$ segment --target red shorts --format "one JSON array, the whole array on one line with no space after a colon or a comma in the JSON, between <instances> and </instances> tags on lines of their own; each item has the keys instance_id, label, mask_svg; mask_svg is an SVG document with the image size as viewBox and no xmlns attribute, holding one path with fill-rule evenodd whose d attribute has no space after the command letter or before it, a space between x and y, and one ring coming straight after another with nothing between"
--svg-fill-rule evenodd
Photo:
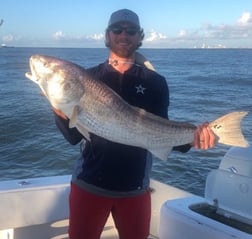
<instances>
[{"instance_id":1,"label":"red shorts","mask_svg":"<svg viewBox=\"0 0 252 239\"><path fill-rule=\"evenodd\" d=\"M110 212L112 215L118 232L121 239L146 239L149 234L151 211L151 201L150 192L138 196L123 198L114 198L99 196L86 191L74 184L71 184L70 201L69 234L69 239L99 239Z\"/></svg>"}]
</instances>

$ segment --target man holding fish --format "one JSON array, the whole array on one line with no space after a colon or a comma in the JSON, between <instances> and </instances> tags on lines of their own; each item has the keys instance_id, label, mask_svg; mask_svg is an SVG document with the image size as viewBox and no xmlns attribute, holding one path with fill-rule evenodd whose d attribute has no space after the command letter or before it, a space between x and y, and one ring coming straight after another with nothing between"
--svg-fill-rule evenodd
<instances>
[{"instance_id":1,"label":"man holding fish","mask_svg":"<svg viewBox=\"0 0 252 239\"><path fill-rule=\"evenodd\" d=\"M146 239L149 234L151 211L151 203L149 185L149 173L151 169L151 156L146 149L112 142L104 138L91 134L89 140L83 140L84 136L75 128L69 128L69 119L62 111L54 109L57 125L67 140L72 144L82 143L82 148L81 156L77 163L75 173L72 180L70 198L70 218L69 233L70 239L99 239L103 228L110 213L111 213L121 239ZM164 77L136 61L136 50L141 46L144 34L140 26L138 15L129 10L123 9L112 13L106 31L106 46L110 49L109 58L103 63L88 70L89 74L105 83L130 104L141 108L156 115L167 118L167 111L169 104L169 93L167 84ZM193 143L172 148L186 153L192 146L198 149L207 149L215 146L215 136L206 123L198 126L195 130Z\"/></svg>"}]
</instances>

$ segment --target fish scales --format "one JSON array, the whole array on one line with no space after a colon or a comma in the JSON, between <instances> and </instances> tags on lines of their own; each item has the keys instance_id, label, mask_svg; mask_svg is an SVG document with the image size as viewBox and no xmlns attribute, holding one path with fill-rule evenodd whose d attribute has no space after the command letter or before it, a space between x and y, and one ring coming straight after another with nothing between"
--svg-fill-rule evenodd
<instances>
[{"instance_id":1,"label":"fish scales","mask_svg":"<svg viewBox=\"0 0 252 239\"><path fill-rule=\"evenodd\" d=\"M69 127L75 127L84 135L87 140L90 140L90 132L114 142L145 148L158 158L165 160L173 147L193 142L195 128L197 127L192 124L184 122L173 121L162 118L146 111L140 108L131 106L109 87L102 82L93 78L86 72L84 68L74 63L53 57L40 55L33 55L30 59L30 66L31 72L26 73L26 77L38 84L41 89L53 107L63 112L70 120ZM232 112L215 120L209 125L216 135L219 142L230 145L243 147L247 147L248 143L241 132L240 121L248 112Z\"/></svg>"}]
</instances>

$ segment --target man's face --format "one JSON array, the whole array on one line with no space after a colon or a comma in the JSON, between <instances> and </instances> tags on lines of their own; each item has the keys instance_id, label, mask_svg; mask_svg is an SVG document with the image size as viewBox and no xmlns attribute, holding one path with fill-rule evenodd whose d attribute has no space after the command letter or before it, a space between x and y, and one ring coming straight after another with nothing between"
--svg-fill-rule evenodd
<instances>
[{"instance_id":1,"label":"man's face","mask_svg":"<svg viewBox=\"0 0 252 239\"><path fill-rule=\"evenodd\" d=\"M120 57L125 58L127 58L131 56L135 51L138 47L141 40L140 30L133 25L132 25L128 23L118 23L109 28L109 29L106 36L108 43L109 41L109 46L110 50Z\"/></svg>"}]
</instances>

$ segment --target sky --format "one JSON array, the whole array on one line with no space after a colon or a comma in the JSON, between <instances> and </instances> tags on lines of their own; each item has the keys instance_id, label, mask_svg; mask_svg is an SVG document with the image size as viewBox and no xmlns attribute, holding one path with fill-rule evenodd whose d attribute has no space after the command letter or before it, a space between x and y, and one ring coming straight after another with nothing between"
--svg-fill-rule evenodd
<instances>
[{"instance_id":1,"label":"sky","mask_svg":"<svg viewBox=\"0 0 252 239\"><path fill-rule=\"evenodd\" d=\"M8 46L23 47L79 47L83 48L96 47L104 47L104 33L111 13L119 9L126 8L130 9L136 12L139 16L141 25L144 30L145 36L142 48L248 48L252 48L252 0L137 0L40 0L2 0L0 4L0 44L4 44Z\"/></svg>"}]
</instances>

